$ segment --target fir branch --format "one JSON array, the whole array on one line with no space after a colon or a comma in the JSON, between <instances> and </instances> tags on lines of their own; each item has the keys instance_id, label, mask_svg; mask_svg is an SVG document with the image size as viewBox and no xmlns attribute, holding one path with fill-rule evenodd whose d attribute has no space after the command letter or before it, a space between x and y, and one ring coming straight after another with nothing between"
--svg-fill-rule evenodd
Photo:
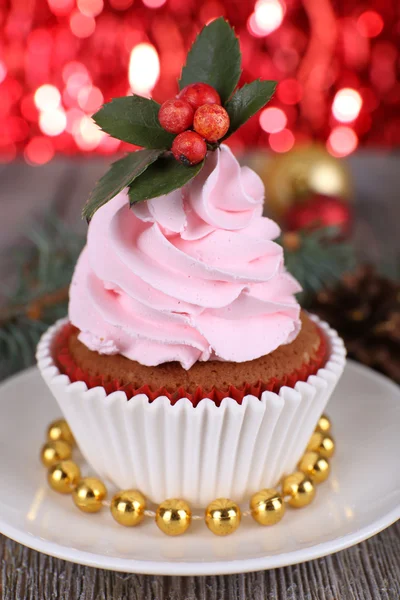
<instances>
[{"instance_id":1,"label":"fir branch","mask_svg":"<svg viewBox=\"0 0 400 600\"><path fill-rule=\"evenodd\" d=\"M56 320L66 314L69 285L75 264L84 242L82 237L71 233L63 223L52 217L41 227L35 225L29 234L30 246L21 251L17 249L10 252L16 259L17 282L13 291L9 295L9 303L0 310L0 379L33 364L36 346L41 334Z\"/></svg>"},{"instance_id":2,"label":"fir branch","mask_svg":"<svg viewBox=\"0 0 400 600\"><path fill-rule=\"evenodd\" d=\"M285 249L285 265L287 269L299 282L303 289L298 298L303 307L307 307L314 295L325 286L333 284L340 280L343 274L354 269L356 263L354 251L350 243L342 240L338 239L339 229L332 227L328 227L310 231L304 231L284 233L278 241Z\"/></svg>"}]
</instances>

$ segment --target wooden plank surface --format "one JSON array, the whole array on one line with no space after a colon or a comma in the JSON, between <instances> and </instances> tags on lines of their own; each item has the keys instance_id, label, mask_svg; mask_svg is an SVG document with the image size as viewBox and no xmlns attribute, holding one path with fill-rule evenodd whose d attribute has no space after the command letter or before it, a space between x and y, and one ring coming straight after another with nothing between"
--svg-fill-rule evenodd
<instances>
[{"instance_id":1,"label":"wooden plank surface","mask_svg":"<svg viewBox=\"0 0 400 600\"><path fill-rule=\"evenodd\" d=\"M20 545L0 535L0 600L262 600L400 600L400 521L374 537L354 547L325 558L290 567L262 572L239 575L204 577L165 577L130 575L85 567L49 557ZM19 162L0 168L0 279L12 281L12 263L7 249L16 243L25 243L24 234L32 222L51 210L61 216L75 229L80 228L83 232L86 226L79 220L80 208L94 182L104 170L103 160L56 160L42 168L33 168ZM349 161L355 181L356 199L355 203L356 223L354 235L359 255L383 263L393 272L398 269L400 252L400 237L397 232L400 219L400 203L397 198L400 187L399 156L363 152L352 156Z\"/></svg>"}]
</instances>

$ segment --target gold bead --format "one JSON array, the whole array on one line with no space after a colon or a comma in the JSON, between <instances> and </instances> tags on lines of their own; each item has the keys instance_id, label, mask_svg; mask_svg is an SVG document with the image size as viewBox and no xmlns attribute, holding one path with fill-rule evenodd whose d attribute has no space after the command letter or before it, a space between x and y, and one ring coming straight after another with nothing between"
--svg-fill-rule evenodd
<instances>
[{"instance_id":1,"label":"gold bead","mask_svg":"<svg viewBox=\"0 0 400 600\"><path fill-rule=\"evenodd\" d=\"M166 534L172 536L182 535L188 528L191 522L192 515L190 507L184 500L176 499L168 499L161 503L157 508L155 520L158 527Z\"/></svg>"},{"instance_id":2,"label":"gold bead","mask_svg":"<svg viewBox=\"0 0 400 600\"><path fill-rule=\"evenodd\" d=\"M76 444L74 438L67 422L63 419L59 419L54 421L49 425L47 433L47 437L48 441L55 441L62 440L72 445Z\"/></svg>"},{"instance_id":3,"label":"gold bead","mask_svg":"<svg viewBox=\"0 0 400 600\"><path fill-rule=\"evenodd\" d=\"M315 487L312 481L308 476L301 472L296 472L284 478L282 486L284 496L291 496L288 502L290 506L297 508L305 506L312 502L315 496Z\"/></svg>"},{"instance_id":4,"label":"gold bead","mask_svg":"<svg viewBox=\"0 0 400 600\"><path fill-rule=\"evenodd\" d=\"M48 477L48 482L51 488L57 492L66 494L72 492L73 487L75 487L80 478L80 470L77 464L71 460L65 460L54 465L49 469L47 479Z\"/></svg>"},{"instance_id":5,"label":"gold bead","mask_svg":"<svg viewBox=\"0 0 400 600\"><path fill-rule=\"evenodd\" d=\"M97 512L102 509L102 504L107 495L107 490L104 484L99 479L92 477L86 477L79 481L72 493L73 501L78 508L84 512L91 513Z\"/></svg>"},{"instance_id":6,"label":"gold bead","mask_svg":"<svg viewBox=\"0 0 400 600\"><path fill-rule=\"evenodd\" d=\"M241 518L241 514L239 506L229 499L223 498L219 498L210 503L206 509L205 514L205 522L210 531L216 535L221 536L229 535L236 531L240 524Z\"/></svg>"},{"instance_id":7,"label":"gold bead","mask_svg":"<svg viewBox=\"0 0 400 600\"><path fill-rule=\"evenodd\" d=\"M330 471L330 466L328 460L316 452L312 451L307 451L304 455L300 461L298 467L300 471L307 475L312 479L314 483L318 484L324 482L328 478Z\"/></svg>"},{"instance_id":8,"label":"gold bead","mask_svg":"<svg viewBox=\"0 0 400 600\"><path fill-rule=\"evenodd\" d=\"M322 415L318 421L316 428L316 432L317 431L324 433L327 433L331 431L331 422L329 418L325 415Z\"/></svg>"},{"instance_id":9,"label":"gold bead","mask_svg":"<svg viewBox=\"0 0 400 600\"><path fill-rule=\"evenodd\" d=\"M273 525L279 522L283 517L285 510L285 505L281 495L276 489L263 489L252 496L250 503L250 507L252 516L260 525Z\"/></svg>"},{"instance_id":10,"label":"gold bead","mask_svg":"<svg viewBox=\"0 0 400 600\"><path fill-rule=\"evenodd\" d=\"M335 443L333 439L330 435L320 432L314 432L311 437L307 447L307 450L316 452L325 458L330 458L334 455L335 449Z\"/></svg>"},{"instance_id":11,"label":"gold bead","mask_svg":"<svg viewBox=\"0 0 400 600\"><path fill-rule=\"evenodd\" d=\"M71 458L72 452L71 445L66 442L62 440L48 442L42 447L41 452L41 461L45 467L49 468L59 462Z\"/></svg>"},{"instance_id":12,"label":"gold bead","mask_svg":"<svg viewBox=\"0 0 400 600\"><path fill-rule=\"evenodd\" d=\"M146 507L146 501L144 496L137 490L130 489L118 492L112 499L110 508L113 518L120 524L129 527L138 525L144 519L144 511Z\"/></svg>"}]
</instances>

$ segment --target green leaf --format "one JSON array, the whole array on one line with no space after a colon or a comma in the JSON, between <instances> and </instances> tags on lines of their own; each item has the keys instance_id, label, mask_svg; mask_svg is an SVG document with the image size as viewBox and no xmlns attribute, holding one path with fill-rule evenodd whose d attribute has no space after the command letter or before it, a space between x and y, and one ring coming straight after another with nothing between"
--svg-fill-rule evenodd
<instances>
[{"instance_id":1,"label":"green leaf","mask_svg":"<svg viewBox=\"0 0 400 600\"><path fill-rule=\"evenodd\" d=\"M82 213L87 220L90 220L96 211L126 187L136 178L142 174L161 154L163 150L143 149L129 154L123 158L113 163L107 173L99 180L91 193Z\"/></svg>"},{"instance_id":2,"label":"green leaf","mask_svg":"<svg viewBox=\"0 0 400 600\"><path fill-rule=\"evenodd\" d=\"M106 104L96 113L92 117L99 127L113 137L129 143L148 148L169 149L175 136L169 133L162 128L158 120L158 113L160 105L153 100L139 96L133 96L116 98Z\"/></svg>"},{"instance_id":3,"label":"green leaf","mask_svg":"<svg viewBox=\"0 0 400 600\"><path fill-rule=\"evenodd\" d=\"M273 81L262 81L258 79L248 84L237 90L231 99L227 103L225 107L230 117L230 127L226 137L230 136L234 132L267 103L271 98L275 90L277 84Z\"/></svg>"},{"instance_id":4,"label":"green leaf","mask_svg":"<svg viewBox=\"0 0 400 600\"><path fill-rule=\"evenodd\" d=\"M179 85L180 89L191 83L201 82L209 84L217 90L221 98L222 105L226 102L234 90L239 80L241 73L241 54L238 40L233 29L224 18L220 17L209 24L200 32L188 54L186 64L183 68Z\"/></svg>"},{"instance_id":5,"label":"green leaf","mask_svg":"<svg viewBox=\"0 0 400 600\"><path fill-rule=\"evenodd\" d=\"M160 156L148 169L138 177L135 180L129 188L130 205L146 200L166 194L180 188L186 184L198 174L204 165L204 161L194 166L186 166L179 162L172 156Z\"/></svg>"}]
</instances>

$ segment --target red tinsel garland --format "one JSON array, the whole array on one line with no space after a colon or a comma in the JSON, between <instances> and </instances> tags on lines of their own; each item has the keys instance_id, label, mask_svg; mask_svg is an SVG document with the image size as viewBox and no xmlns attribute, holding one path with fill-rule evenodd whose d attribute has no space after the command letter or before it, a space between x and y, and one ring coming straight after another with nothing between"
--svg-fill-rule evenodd
<instances>
[{"instance_id":1,"label":"red tinsel garland","mask_svg":"<svg viewBox=\"0 0 400 600\"><path fill-rule=\"evenodd\" d=\"M20 152L31 164L44 164L57 153L113 153L128 147L101 134L91 123L90 116L103 102L132 90L137 93L152 94L159 102L176 93L176 82L188 48L201 26L222 14L234 25L240 38L243 52L243 74L241 83L258 77L280 81L272 106L276 113L262 113L254 118L233 137L231 142L239 151L249 146L269 147L279 152L290 149L294 143L317 138L326 141L330 152L338 156L349 154L361 143L365 145L394 146L400 143L399 26L395 3L322 0L182 0L11 0L0 8L0 160L9 162Z\"/></svg>"}]
</instances>

